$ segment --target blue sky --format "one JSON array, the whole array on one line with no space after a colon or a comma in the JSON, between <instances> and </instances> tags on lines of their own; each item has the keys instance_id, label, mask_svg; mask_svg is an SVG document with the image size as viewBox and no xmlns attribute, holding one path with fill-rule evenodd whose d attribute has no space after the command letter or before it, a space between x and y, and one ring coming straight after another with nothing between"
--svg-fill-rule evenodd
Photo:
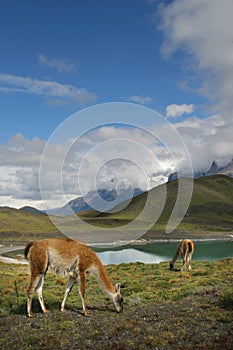
<instances>
[{"instance_id":1,"label":"blue sky","mask_svg":"<svg viewBox=\"0 0 233 350\"><path fill-rule=\"evenodd\" d=\"M39 86L46 82L72 87L76 89L85 89L79 102L75 98L63 96L55 96L37 93L32 91L32 87L28 87L27 92L13 92L18 87L16 82L10 85L1 81L1 85L12 92L1 92L0 99L5 126L1 133L1 140L5 141L14 134L21 133L25 136L31 138L35 136L47 139L55 127L71 114L83 107L97 103L121 101L141 102L145 97L145 103L164 114L166 105L174 102L178 104L184 103L195 102L198 97L179 88L180 83L187 78L176 58L164 60L160 51L163 35L156 28L155 7L145 1L95 1L73 1L65 2L45 1L37 2L25 1L21 2L13 1L5 2L1 12L1 74L6 74L16 78L29 79ZM20 91L27 90L22 85Z\"/></svg>"},{"instance_id":2,"label":"blue sky","mask_svg":"<svg viewBox=\"0 0 233 350\"><path fill-rule=\"evenodd\" d=\"M41 156L46 144L53 132L73 114L98 104L115 102L139 104L159 112L167 122L175 127L183 139L190 153L194 170L208 168L214 159L223 164L232 159L232 143L233 29L231 15L233 11L233 3L229 0L218 1L192 0L155 1L151 0L73 1L12 1L2 2L0 16L0 40L1 44L0 67L0 103L1 107L0 156L2 160L0 168L0 205L7 205L19 207L27 204L42 207L38 177ZM102 128L100 121L98 129L83 135L82 146L85 142L86 150L99 142L106 141L110 131L112 137L132 138L132 132L137 142L152 150L147 132L121 126ZM168 174L177 168L170 159L177 157L178 164L185 163L178 154L163 158L157 148L156 155L160 162L160 172L157 164L145 177L162 176L164 180ZM66 199L70 199L80 194L78 188L76 192L70 190L77 175L69 170L65 182L67 182ZM55 173L47 184L51 206L59 205L61 193L51 200ZM80 147L76 154L80 162L86 157ZM117 175L111 168L111 174L105 175L108 182L112 175L117 179ZM151 130L156 130L156 116L154 122L150 120ZM143 182L130 178L131 182L139 186ZM86 132L91 129L88 121ZM84 117L82 127L85 131L85 121ZM66 144L74 144L68 138ZM125 122L121 115L119 123ZM143 128L143 119L139 126ZM123 175L127 179L127 170ZM129 149L129 160L132 153Z\"/></svg>"}]
</instances>

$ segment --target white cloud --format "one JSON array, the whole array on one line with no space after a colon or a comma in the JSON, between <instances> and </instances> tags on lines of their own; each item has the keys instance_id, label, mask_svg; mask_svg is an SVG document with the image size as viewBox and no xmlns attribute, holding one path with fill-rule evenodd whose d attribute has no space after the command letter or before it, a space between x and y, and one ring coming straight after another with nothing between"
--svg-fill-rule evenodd
<instances>
[{"instance_id":1,"label":"white cloud","mask_svg":"<svg viewBox=\"0 0 233 350\"><path fill-rule=\"evenodd\" d=\"M162 52L166 55L170 55L176 51L180 50L184 52L188 55L188 59L182 62L186 69L191 67L192 73L201 80L199 92L210 99L214 105L215 110L221 113L225 120L231 121L232 117L233 83L233 35L232 24L233 0L213 0L209 1L203 0L175 0L166 5L162 4L160 8L160 13L161 19L160 28L163 32L164 36L164 41L162 45Z\"/></svg>"},{"instance_id":2,"label":"white cloud","mask_svg":"<svg viewBox=\"0 0 233 350\"><path fill-rule=\"evenodd\" d=\"M41 194L39 180L39 172L41 159L46 142L46 141L35 138L31 140L24 138L21 134L17 134L10 139L6 144L0 145L0 156L1 160L0 169L0 206L9 205L16 207L21 207L25 205L31 205L41 209L45 209L44 204L41 199ZM47 191L49 200L49 204L53 207L58 206L61 198L61 193L54 192L57 187L56 185L60 178L60 174L56 173L57 158L62 157L63 153L64 145L51 145L51 155L45 176L47 179ZM64 187L69 187L72 191L66 193L68 201L76 195L72 187L76 182L75 177L76 173L73 174L73 179L70 175L68 171L65 170L64 179ZM70 143L69 139L66 143Z\"/></svg>"},{"instance_id":3,"label":"white cloud","mask_svg":"<svg viewBox=\"0 0 233 350\"><path fill-rule=\"evenodd\" d=\"M49 81L33 79L34 78L23 77L7 74L0 74L0 91L8 93L14 92L27 94L40 95L51 98L56 98L75 101L77 104L84 105L90 102L94 102L97 97L95 93L88 92L85 88L78 88L72 85L62 84L55 81Z\"/></svg>"},{"instance_id":4,"label":"white cloud","mask_svg":"<svg viewBox=\"0 0 233 350\"><path fill-rule=\"evenodd\" d=\"M144 105L149 104L153 101L153 98L151 97L147 97L138 95L134 95L127 98L128 101L137 103L142 104Z\"/></svg>"},{"instance_id":5,"label":"white cloud","mask_svg":"<svg viewBox=\"0 0 233 350\"><path fill-rule=\"evenodd\" d=\"M166 107L166 117L169 118L175 118L184 114L191 114L194 110L194 105L192 104L185 104L185 103L181 105L173 104L172 104Z\"/></svg>"},{"instance_id":6,"label":"white cloud","mask_svg":"<svg viewBox=\"0 0 233 350\"><path fill-rule=\"evenodd\" d=\"M196 171L208 170L213 160L217 161L218 165L223 166L227 164L233 157L232 149L233 150L232 130L220 115L214 115L203 119L192 117L175 124L178 131L186 144L192 159L193 167Z\"/></svg>"},{"instance_id":7,"label":"white cloud","mask_svg":"<svg viewBox=\"0 0 233 350\"><path fill-rule=\"evenodd\" d=\"M1 195L0 200L0 205L7 205L9 197L11 203L14 200L17 204L15 205L25 205L26 201L30 202L32 200L40 201L41 200L39 188L38 175L38 171L41 154L45 144L45 142L35 138L31 141L24 138L21 134L13 136L6 144L0 146L0 156L1 160L0 171L0 191Z\"/></svg>"},{"instance_id":8,"label":"white cloud","mask_svg":"<svg viewBox=\"0 0 233 350\"><path fill-rule=\"evenodd\" d=\"M45 56L46 55L40 54L38 56L39 62L43 67L51 69L54 69L60 72L64 72L68 73L76 71L75 66L70 60L66 59L60 59L52 58L50 59Z\"/></svg>"}]
</instances>

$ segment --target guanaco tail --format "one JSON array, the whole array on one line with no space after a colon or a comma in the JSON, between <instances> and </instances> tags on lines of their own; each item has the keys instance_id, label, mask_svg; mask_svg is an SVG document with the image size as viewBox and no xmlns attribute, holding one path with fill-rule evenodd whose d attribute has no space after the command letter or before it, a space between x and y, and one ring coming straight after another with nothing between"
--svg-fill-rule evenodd
<instances>
[{"instance_id":1,"label":"guanaco tail","mask_svg":"<svg viewBox=\"0 0 233 350\"><path fill-rule=\"evenodd\" d=\"M181 255L183 263L181 270L182 272L185 268L186 270L186 261L188 264L188 269L191 270L191 264L192 256L194 252L194 243L192 240L188 239L185 239L180 242L178 247L173 258L170 263L170 269L171 271L174 267L175 262L179 256L180 255Z\"/></svg>"},{"instance_id":2,"label":"guanaco tail","mask_svg":"<svg viewBox=\"0 0 233 350\"><path fill-rule=\"evenodd\" d=\"M87 273L91 273L96 277L104 291L105 291L112 301L117 312L121 312L123 309L123 298L120 292L120 285L118 282L114 287L112 284L103 265L100 260L91 248L80 242L67 238L63 239L46 239L30 242L26 245L24 253L25 257L29 261L31 272L31 279L27 291L27 312L29 317L33 317L32 309L32 298L34 290L36 290L39 302L44 313L49 312L45 306L42 293L45 275L49 267L56 273L60 273L64 277L69 276L63 300L61 304L61 311L65 311L65 304L68 296L76 280L78 280L79 291L85 316L89 316L84 297L85 293L85 281Z\"/></svg>"}]
</instances>

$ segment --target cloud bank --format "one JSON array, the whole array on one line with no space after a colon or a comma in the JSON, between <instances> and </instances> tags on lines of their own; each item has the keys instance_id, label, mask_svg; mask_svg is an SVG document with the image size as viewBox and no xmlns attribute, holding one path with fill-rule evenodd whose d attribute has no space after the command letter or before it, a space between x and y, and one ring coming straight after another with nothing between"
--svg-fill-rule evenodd
<instances>
[{"instance_id":1,"label":"cloud bank","mask_svg":"<svg viewBox=\"0 0 233 350\"><path fill-rule=\"evenodd\" d=\"M160 2L159 9L160 22L159 27L163 34L164 38L161 48L162 54L167 57L181 52L185 54L184 58L180 63L190 78L188 82L190 88L208 99L209 103L205 108L202 118L196 116L190 117L181 123L176 123L176 127L183 137L191 154L194 168L203 167L212 160L217 160L220 164L232 159L233 144L232 140L233 128L232 118L233 102L233 35L232 24L233 2L229 0L220 1L216 0L207 1L203 0L175 0L166 4ZM193 112L193 105L178 105L174 104L167 107L166 112L168 117L174 118L180 114Z\"/></svg>"},{"instance_id":2,"label":"cloud bank","mask_svg":"<svg viewBox=\"0 0 233 350\"><path fill-rule=\"evenodd\" d=\"M72 138L64 139L63 143L47 144L48 150L48 156L45 170L42 174L43 190L46 197L46 205L51 208L60 206L79 195L98 188L118 189L122 186L138 187L145 190L158 185L166 181L169 174L177 170L176 163L185 174L187 160L183 156L183 150L179 141L176 136L171 134L171 131L167 124L159 125L151 125L151 134L141 128L110 125L106 125L89 131L78 139ZM19 134L12 137L7 143L0 146L1 163L0 168L0 205L11 205L17 207L25 205L31 205L41 209L45 209L41 199L39 179L39 172L41 160L46 141L36 138L29 140ZM225 120L218 114L203 119L193 116L173 124L183 139L189 150L195 172L209 169L213 160L217 161L220 165L224 165L232 159L233 144L231 130L225 127ZM152 135L158 135L167 140L167 144L163 145ZM57 190L57 183L62 180L63 192ZM58 159L62 159L62 170L58 169ZM175 150L171 155L169 149Z\"/></svg>"},{"instance_id":3,"label":"cloud bank","mask_svg":"<svg viewBox=\"0 0 233 350\"><path fill-rule=\"evenodd\" d=\"M168 151L146 131L139 128L130 128L110 126L103 126L89 132L78 139L67 139L58 144L47 144L47 155L45 171L41 175L41 181L43 185L43 193L46 197L47 204L51 207L61 206L61 198L65 196L65 202L89 191L103 188L112 189L119 189L123 186L137 187L145 190L166 181L168 174L174 170L174 161ZM1 190L0 205L14 202L14 206L19 207L27 204L42 208L39 178L39 171L41 159L46 142L36 138L28 140L19 134L13 137L5 144L0 146L1 161L0 168L0 176ZM62 179L63 193L57 193L57 184ZM58 159L62 159L62 169L57 169ZM103 159L108 159L104 163Z\"/></svg>"}]
</instances>

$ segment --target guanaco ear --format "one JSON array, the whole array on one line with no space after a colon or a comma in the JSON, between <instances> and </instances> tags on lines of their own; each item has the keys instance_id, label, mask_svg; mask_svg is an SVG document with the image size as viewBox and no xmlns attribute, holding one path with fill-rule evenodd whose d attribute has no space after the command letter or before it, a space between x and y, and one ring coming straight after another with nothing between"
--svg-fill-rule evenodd
<instances>
[{"instance_id":1,"label":"guanaco ear","mask_svg":"<svg viewBox=\"0 0 233 350\"><path fill-rule=\"evenodd\" d=\"M120 283L116 283L115 285L115 289L117 293L120 292L120 287L121 287Z\"/></svg>"}]
</instances>

